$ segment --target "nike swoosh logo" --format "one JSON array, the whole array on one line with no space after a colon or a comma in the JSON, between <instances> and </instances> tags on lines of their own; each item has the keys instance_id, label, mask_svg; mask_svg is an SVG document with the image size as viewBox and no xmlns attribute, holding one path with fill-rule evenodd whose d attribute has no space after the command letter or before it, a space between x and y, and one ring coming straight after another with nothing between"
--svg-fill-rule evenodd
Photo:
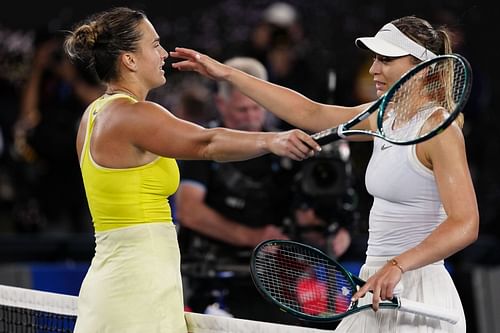
<instances>
[{"instance_id":1,"label":"nike swoosh logo","mask_svg":"<svg viewBox=\"0 0 500 333\"><path fill-rule=\"evenodd\" d=\"M392 147L392 145L387 145L383 144L381 147L381 149L382 151Z\"/></svg>"}]
</instances>

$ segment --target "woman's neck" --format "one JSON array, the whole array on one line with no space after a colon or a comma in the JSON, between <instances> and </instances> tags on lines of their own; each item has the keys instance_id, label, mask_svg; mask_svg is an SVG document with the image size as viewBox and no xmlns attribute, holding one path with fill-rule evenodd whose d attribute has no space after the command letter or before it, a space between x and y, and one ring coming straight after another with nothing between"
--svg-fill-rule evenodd
<instances>
[{"instance_id":1,"label":"woman's neck","mask_svg":"<svg viewBox=\"0 0 500 333\"><path fill-rule=\"evenodd\" d=\"M133 98L138 101L143 100L145 100L145 96L143 97L139 94L137 94L130 89L117 85L108 85L106 91L104 92L108 95L118 94L119 93L127 95Z\"/></svg>"}]
</instances>

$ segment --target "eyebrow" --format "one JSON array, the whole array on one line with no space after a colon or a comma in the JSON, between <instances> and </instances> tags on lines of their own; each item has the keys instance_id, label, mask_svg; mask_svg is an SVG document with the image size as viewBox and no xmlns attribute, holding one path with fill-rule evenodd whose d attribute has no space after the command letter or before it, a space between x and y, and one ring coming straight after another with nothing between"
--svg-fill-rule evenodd
<instances>
[{"instance_id":1,"label":"eyebrow","mask_svg":"<svg viewBox=\"0 0 500 333\"><path fill-rule=\"evenodd\" d=\"M381 55L376 53L372 53L373 57L378 59L380 60L391 61L395 60L399 58L405 57L407 55L401 56L393 57Z\"/></svg>"}]
</instances>

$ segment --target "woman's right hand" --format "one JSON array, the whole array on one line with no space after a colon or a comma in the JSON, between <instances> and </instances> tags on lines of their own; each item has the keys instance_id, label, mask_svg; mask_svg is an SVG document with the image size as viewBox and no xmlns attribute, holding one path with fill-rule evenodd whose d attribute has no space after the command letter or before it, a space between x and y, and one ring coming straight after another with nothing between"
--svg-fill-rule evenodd
<instances>
[{"instance_id":1,"label":"woman's right hand","mask_svg":"<svg viewBox=\"0 0 500 333\"><path fill-rule=\"evenodd\" d=\"M294 160L300 161L308 158L314 156L315 152L322 151L320 146L309 134L297 129L292 129L292 130L281 132L273 132L271 138L268 142L268 148L270 152L279 156L289 157Z\"/></svg>"},{"instance_id":2,"label":"woman's right hand","mask_svg":"<svg viewBox=\"0 0 500 333\"><path fill-rule=\"evenodd\" d=\"M173 63L172 67L181 71L194 71L199 73L202 75L215 80L223 80L228 76L232 68L223 64L208 56L191 49L176 47L174 51L169 52L171 57L185 59L178 62Z\"/></svg>"}]
</instances>

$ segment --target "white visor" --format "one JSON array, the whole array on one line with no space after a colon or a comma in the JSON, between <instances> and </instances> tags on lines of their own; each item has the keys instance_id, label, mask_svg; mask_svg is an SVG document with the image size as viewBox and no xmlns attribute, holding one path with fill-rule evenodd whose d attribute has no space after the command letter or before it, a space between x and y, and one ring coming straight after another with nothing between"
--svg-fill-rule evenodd
<instances>
[{"instance_id":1,"label":"white visor","mask_svg":"<svg viewBox=\"0 0 500 333\"><path fill-rule=\"evenodd\" d=\"M399 30L396 26L391 23L388 23L381 28L374 37L367 37L357 38L355 41L356 46L363 49L368 49L379 55L390 57L397 57L411 55L422 61L428 60L436 57L435 54L411 39Z\"/></svg>"}]
</instances>

